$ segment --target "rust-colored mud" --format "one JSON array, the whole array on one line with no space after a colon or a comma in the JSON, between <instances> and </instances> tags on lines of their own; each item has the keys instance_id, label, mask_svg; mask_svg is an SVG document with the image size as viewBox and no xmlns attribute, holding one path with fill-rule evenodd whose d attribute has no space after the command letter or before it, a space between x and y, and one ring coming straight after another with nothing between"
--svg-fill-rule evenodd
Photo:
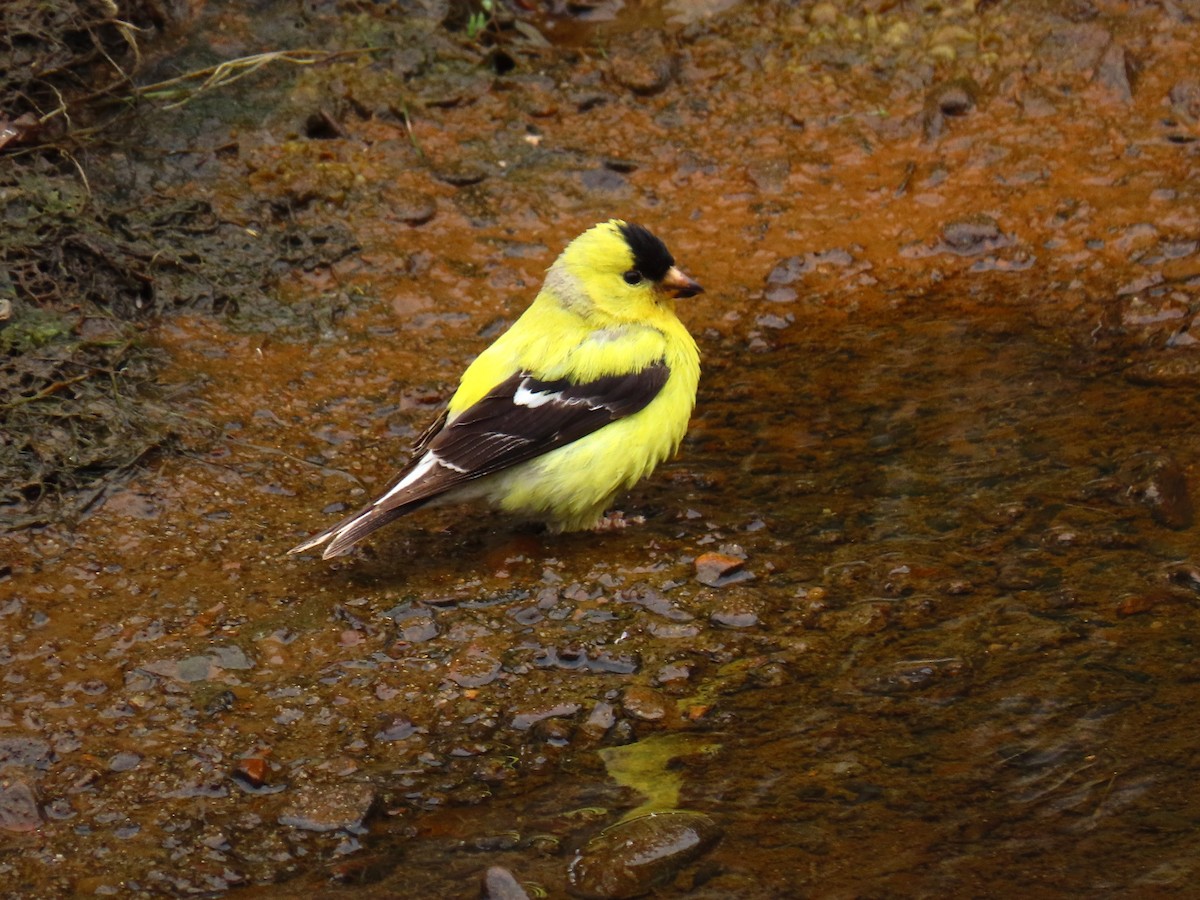
<instances>
[{"instance_id":1,"label":"rust-colored mud","mask_svg":"<svg viewBox=\"0 0 1200 900\"><path fill-rule=\"evenodd\" d=\"M180 45L158 73L289 45L370 51L307 67L275 66L175 110L147 110L132 141L95 182L207 203L231 236L192 264L218 276L267 241L276 267L239 280L222 315L172 314L148 335L170 360L159 381L174 410L215 437L143 470L82 522L0 535L0 880L18 895L477 896L486 877L491 894L742 897L1174 895L1195 882L1194 652L1200 573L1192 499L1200 441L1200 346L1191 330L1200 282L1198 8L1087 3L762 5L723 3L631 5L606 23L536 17L468 38L463 24L379 9L298 20L203 11L213 46ZM705 354L699 409L680 456L621 502L642 524L601 534L539 536L473 510L424 511L379 533L360 554L332 564L283 553L384 483L470 359L528 304L553 256L582 228L616 214L650 225L708 290L681 310Z\"/></svg>"}]
</instances>

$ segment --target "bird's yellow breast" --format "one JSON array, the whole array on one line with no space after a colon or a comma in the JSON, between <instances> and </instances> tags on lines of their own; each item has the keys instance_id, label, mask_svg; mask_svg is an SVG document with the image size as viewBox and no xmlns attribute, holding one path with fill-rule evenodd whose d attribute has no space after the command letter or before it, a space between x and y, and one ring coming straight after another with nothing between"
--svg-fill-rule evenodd
<instances>
[{"instance_id":1,"label":"bird's yellow breast","mask_svg":"<svg viewBox=\"0 0 1200 900\"><path fill-rule=\"evenodd\" d=\"M689 334L679 324L678 333L669 337L660 333L658 341L647 341L656 348L651 362L664 359L671 371L668 380L654 400L639 412L617 420L584 437L499 475L491 493L493 502L508 512L548 522L555 530L568 531L592 528L618 493L639 482L676 451L686 431L695 401L699 375L699 354ZM596 355L605 364L613 362L603 350Z\"/></svg>"}]
</instances>

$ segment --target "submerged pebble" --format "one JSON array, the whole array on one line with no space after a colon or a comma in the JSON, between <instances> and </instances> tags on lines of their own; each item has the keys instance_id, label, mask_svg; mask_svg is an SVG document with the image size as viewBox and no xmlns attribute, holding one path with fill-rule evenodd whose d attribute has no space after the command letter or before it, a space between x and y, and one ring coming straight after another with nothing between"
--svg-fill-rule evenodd
<instances>
[{"instance_id":1,"label":"submerged pebble","mask_svg":"<svg viewBox=\"0 0 1200 900\"><path fill-rule=\"evenodd\" d=\"M1200 358L1190 355L1161 355L1135 362L1124 371L1124 378L1134 384L1149 386L1161 386L1190 385L1200 383Z\"/></svg>"},{"instance_id":2,"label":"submerged pebble","mask_svg":"<svg viewBox=\"0 0 1200 900\"><path fill-rule=\"evenodd\" d=\"M993 217L981 214L947 223L942 229L942 245L945 250L963 256L983 253L1001 246L1006 239Z\"/></svg>"},{"instance_id":3,"label":"submerged pebble","mask_svg":"<svg viewBox=\"0 0 1200 900\"><path fill-rule=\"evenodd\" d=\"M376 799L374 788L366 783L349 782L337 784L311 784L300 788L278 816L280 824L307 831L324 832L339 830L356 830L361 828Z\"/></svg>"},{"instance_id":4,"label":"submerged pebble","mask_svg":"<svg viewBox=\"0 0 1200 900\"><path fill-rule=\"evenodd\" d=\"M477 688L490 683L501 675L501 662L486 653L470 652L455 659L451 664L446 675L448 680L464 688Z\"/></svg>"},{"instance_id":5,"label":"submerged pebble","mask_svg":"<svg viewBox=\"0 0 1200 900\"><path fill-rule=\"evenodd\" d=\"M721 830L709 816L688 810L651 813L618 823L590 840L571 862L568 874L570 889L574 895L595 900L620 900L642 896L672 877L683 867L710 849L721 838Z\"/></svg>"},{"instance_id":6,"label":"submerged pebble","mask_svg":"<svg viewBox=\"0 0 1200 900\"><path fill-rule=\"evenodd\" d=\"M129 751L120 751L112 756L109 761L109 770L113 772L124 772L129 771L137 767L142 758L139 754Z\"/></svg>"},{"instance_id":7,"label":"submerged pebble","mask_svg":"<svg viewBox=\"0 0 1200 900\"><path fill-rule=\"evenodd\" d=\"M520 731L526 731L542 720L554 717L570 717L578 713L581 706L577 703L570 702L559 704L546 708L518 712L512 719L512 727Z\"/></svg>"},{"instance_id":8,"label":"submerged pebble","mask_svg":"<svg viewBox=\"0 0 1200 900\"><path fill-rule=\"evenodd\" d=\"M1134 78L1136 67L1133 61L1123 46L1116 41L1108 46L1097 67L1094 79L1113 99L1125 104L1132 103Z\"/></svg>"},{"instance_id":9,"label":"submerged pebble","mask_svg":"<svg viewBox=\"0 0 1200 900\"><path fill-rule=\"evenodd\" d=\"M508 869L498 866L492 866L486 871L483 882L483 900L529 900L529 895Z\"/></svg>"},{"instance_id":10,"label":"submerged pebble","mask_svg":"<svg viewBox=\"0 0 1200 900\"><path fill-rule=\"evenodd\" d=\"M1127 493L1146 507L1154 521L1168 528L1179 530L1189 527L1193 520L1193 507L1184 470L1174 458L1166 454L1144 453L1136 456L1125 465L1123 474L1128 484Z\"/></svg>"},{"instance_id":11,"label":"submerged pebble","mask_svg":"<svg viewBox=\"0 0 1200 900\"><path fill-rule=\"evenodd\" d=\"M406 194L393 206L391 213L397 219L411 226L419 226L428 222L436 215L437 208L435 200L429 196Z\"/></svg>"},{"instance_id":12,"label":"submerged pebble","mask_svg":"<svg viewBox=\"0 0 1200 900\"><path fill-rule=\"evenodd\" d=\"M736 605L723 606L713 611L710 616L710 622L724 628L740 629L752 627L758 624L759 620L757 613L750 609Z\"/></svg>"},{"instance_id":13,"label":"submerged pebble","mask_svg":"<svg viewBox=\"0 0 1200 900\"><path fill-rule=\"evenodd\" d=\"M717 552L708 552L701 555L695 559L696 578L700 583L710 587L722 587L735 583L751 580L756 576L744 568L745 561L740 558Z\"/></svg>"},{"instance_id":14,"label":"submerged pebble","mask_svg":"<svg viewBox=\"0 0 1200 900\"><path fill-rule=\"evenodd\" d=\"M645 721L659 721L666 718L672 704L665 696L650 688L642 686L632 686L626 690L622 699L623 709L631 717Z\"/></svg>"},{"instance_id":15,"label":"submerged pebble","mask_svg":"<svg viewBox=\"0 0 1200 900\"><path fill-rule=\"evenodd\" d=\"M581 727L581 731L585 737L591 740L598 740L603 737L616 722L615 710L612 704L605 701L597 701Z\"/></svg>"}]
</instances>

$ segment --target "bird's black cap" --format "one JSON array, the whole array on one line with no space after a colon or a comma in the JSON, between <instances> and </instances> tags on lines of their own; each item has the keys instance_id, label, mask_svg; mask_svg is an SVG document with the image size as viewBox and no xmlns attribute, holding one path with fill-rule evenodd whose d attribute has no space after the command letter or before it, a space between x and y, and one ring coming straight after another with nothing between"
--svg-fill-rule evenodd
<instances>
[{"instance_id":1,"label":"bird's black cap","mask_svg":"<svg viewBox=\"0 0 1200 900\"><path fill-rule=\"evenodd\" d=\"M632 252L634 260L634 268L647 278L655 282L661 281L674 264L674 259L664 243L646 228L635 223L624 223L618 226Z\"/></svg>"}]
</instances>

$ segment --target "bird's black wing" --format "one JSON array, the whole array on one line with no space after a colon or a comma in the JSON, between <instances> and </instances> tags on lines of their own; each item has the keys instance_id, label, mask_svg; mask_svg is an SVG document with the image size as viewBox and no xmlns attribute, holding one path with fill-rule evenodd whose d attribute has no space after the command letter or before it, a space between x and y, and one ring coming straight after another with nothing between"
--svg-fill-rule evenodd
<instances>
[{"instance_id":1,"label":"bird's black wing","mask_svg":"<svg viewBox=\"0 0 1200 900\"><path fill-rule=\"evenodd\" d=\"M635 372L601 377L581 384L565 379L546 381L524 372L512 375L438 432L426 431L418 442L418 454L372 503L294 549L295 553L330 541L323 555L336 557L372 531L460 485L529 460L580 439L613 422L643 410L660 392L671 374L664 360Z\"/></svg>"},{"instance_id":2,"label":"bird's black wing","mask_svg":"<svg viewBox=\"0 0 1200 900\"><path fill-rule=\"evenodd\" d=\"M428 444L444 465L461 474L463 480L484 476L528 460L580 439L615 421L641 411L660 393L669 376L669 367L661 361L636 372L602 377L582 384L565 379L543 381L523 372L512 376L463 413Z\"/></svg>"}]
</instances>

